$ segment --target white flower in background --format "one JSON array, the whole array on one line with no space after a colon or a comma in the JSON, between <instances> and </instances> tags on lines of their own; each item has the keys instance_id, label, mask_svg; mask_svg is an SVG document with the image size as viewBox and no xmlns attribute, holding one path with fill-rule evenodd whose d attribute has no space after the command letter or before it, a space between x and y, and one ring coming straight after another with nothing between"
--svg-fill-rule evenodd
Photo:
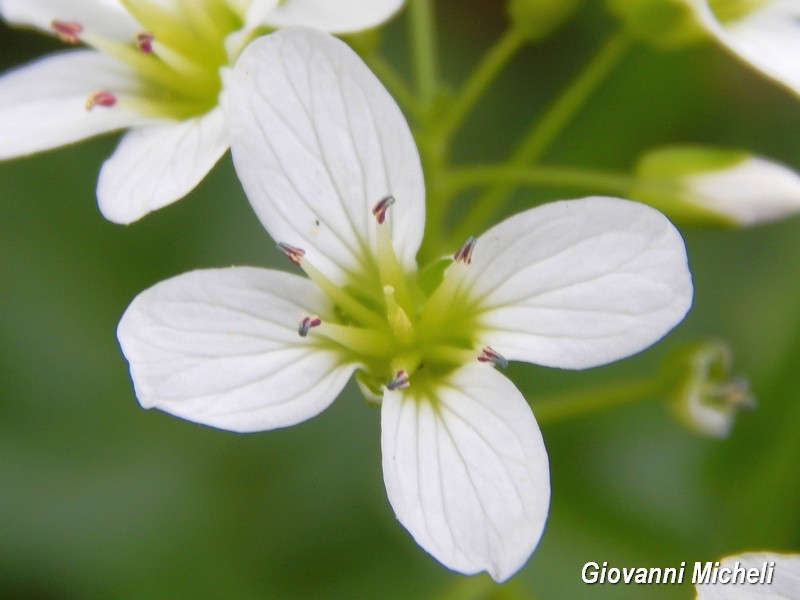
<instances>
[{"instance_id":1,"label":"white flower in background","mask_svg":"<svg viewBox=\"0 0 800 600\"><path fill-rule=\"evenodd\" d=\"M699 25L728 50L764 74L800 95L800 62L797 58L800 54L800 0L684 0L693 11Z\"/></svg>"},{"instance_id":2,"label":"white flower in background","mask_svg":"<svg viewBox=\"0 0 800 600\"><path fill-rule=\"evenodd\" d=\"M0 17L12 24L34 27L56 35L69 44L84 44L90 47L54 54L0 76L0 160L45 150L118 129L131 128L102 168L97 189L99 206L106 219L126 224L177 200L195 188L229 147L223 80L244 44L259 32L281 26L306 25L337 33L351 32L378 25L397 11L404 0L191 0L0 0Z\"/></svg>"},{"instance_id":3,"label":"white flower in background","mask_svg":"<svg viewBox=\"0 0 800 600\"><path fill-rule=\"evenodd\" d=\"M756 401L750 390L749 382L745 377L732 375L732 352L729 346L721 341L711 341L698 344L689 351L683 352L679 360L687 362L681 365L681 369L686 375L672 403L672 407L679 420L699 434L719 438L728 437L738 413L743 410L755 408Z\"/></svg>"},{"instance_id":4,"label":"white flower in background","mask_svg":"<svg viewBox=\"0 0 800 600\"><path fill-rule=\"evenodd\" d=\"M723 581L719 579L714 583L708 582L696 585L697 600L800 600L800 555L781 554L769 552L760 552L756 553L745 553L724 558L720 562L719 571L725 573Z\"/></svg>"},{"instance_id":5,"label":"white flower in background","mask_svg":"<svg viewBox=\"0 0 800 600\"><path fill-rule=\"evenodd\" d=\"M466 243L454 256L418 272L415 258L424 231L425 191L419 156L404 116L381 84L345 44L325 34L303 29L287 29L252 42L238 60L231 82L231 124L233 161L256 213L282 251L309 276L245 267L195 271L164 281L139 295L124 314L117 332L142 406L156 407L186 419L234 431L257 431L292 425L316 415L332 403L353 373L367 398L381 403L383 470L388 497L397 516L421 546L449 568L468 574L485 570L498 582L507 579L525 563L541 536L549 506L549 467L541 434L527 402L511 381L494 369L516 359L570 370L595 366L633 354L656 341L685 316L693 291L683 243L675 228L658 212L641 204L609 197L557 202L512 217Z\"/></svg>"},{"instance_id":6,"label":"white flower in background","mask_svg":"<svg viewBox=\"0 0 800 600\"><path fill-rule=\"evenodd\" d=\"M637 164L633 186L629 193L631 197L654 206L676 220L683 222L706 222L739 226L748 226L784 219L800 213L800 174L781 163L757 156L743 150L695 145L679 145L655 148L646 153Z\"/></svg>"}]
</instances>

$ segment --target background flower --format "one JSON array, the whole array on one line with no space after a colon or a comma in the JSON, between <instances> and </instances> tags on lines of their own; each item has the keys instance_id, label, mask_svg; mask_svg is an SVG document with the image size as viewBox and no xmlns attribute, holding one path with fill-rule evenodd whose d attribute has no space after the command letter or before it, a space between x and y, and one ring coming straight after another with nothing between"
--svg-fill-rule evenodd
<instances>
[{"instance_id":1,"label":"background flower","mask_svg":"<svg viewBox=\"0 0 800 600\"><path fill-rule=\"evenodd\" d=\"M70 44L84 43L91 48L58 53L16 69L0 77L0 160L60 146L105 132L131 128L101 170L96 193L101 211L111 221L129 223L188 194L206 175L228 148L224 92L225 73L249 39L269 28L303 23L337 33L356 31L381 24L398 10L403 0L348 0L335 5L317 0L289 0L279 4L274 0L203 0L189 3L144 1L92 0L4 0L0 5L0 16L11 24L36 27Z\"/></svg>"}]
</instances>

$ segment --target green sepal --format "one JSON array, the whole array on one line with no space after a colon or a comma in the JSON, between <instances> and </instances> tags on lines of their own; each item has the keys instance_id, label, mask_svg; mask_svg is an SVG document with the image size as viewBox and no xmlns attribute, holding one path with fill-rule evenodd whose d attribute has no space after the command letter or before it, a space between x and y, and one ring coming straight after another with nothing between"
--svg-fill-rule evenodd
<instances>
[{"instance_id":1,"label":"green sepal","mask_svg":"<svg viewBox=\"0 0 800 600\"><path fill-rule=\"evenodd\" d=\"M619 18L632 36L640 40L661 48L675 48L689 45L706 38L708 34L700 22L690 3L684 0L606 0L608 9Z\"/></svg>"},{"instance_id":2,"label":"green sepal","mask_svg":"<svg viewBox=\"0 0 800 600\"><path fill-rule=\"evenodd\" d=\"M509 0L507 10L511 23L524 38L531 42L538 42L548 37L556 31L573 16L581 4L583 0Z\"/></svg>"},{"instance_id":3,"label":"green sepal","mask_svg":"<svg viewBox=\"0 0 800 600\"><path fill-rule=\"evenodd\" d=\"M419 271L417 281L420 289L423 293L425 297L429 297L439 286L443 279L445 270L453 263L453 259L449 257L445 257L431 262Z\"/></svg>"},{"instance_id":4,"label":"green sepal","mask_svg":"<svg viewBox=\"0 0 800 600\"><path fill-rule=\"evenodd\" d=\"M628 197L656 208L677 223L684 225L699 226L738 227L739 223L730 216L705 207L695 199L687 181L692 176L735 168L739 164L751 157L750 153L739 149L735 149L696 145L677 145L657 148L649 151L640 158L635 168L632 186L628 192Z\"/></svg>"}]
</instances>

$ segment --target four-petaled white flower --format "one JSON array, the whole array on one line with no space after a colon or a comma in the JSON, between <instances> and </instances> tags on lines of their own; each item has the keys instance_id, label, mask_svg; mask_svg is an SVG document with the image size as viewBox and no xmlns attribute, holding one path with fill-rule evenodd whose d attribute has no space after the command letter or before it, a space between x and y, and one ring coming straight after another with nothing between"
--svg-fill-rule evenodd
<instances>
[{"instance_id":1,"label":"four-petaled white flower","mask_svg":"<svg viewBox=\"0 0 800 600\"><path fill-rule=\"evenodd\" d=\"M56 54L11 71L0 79L0 159L11 158L63 145L114 130L131 128L101 170L97 190L100 209L109 220L126 224L177 200L196 187L229 147L223 79L244 45L259 32L281 26L304 25L336 33L357 31L381 23L397 11L404 0L190 0L0 0L0 16L9 22L54 33L67 43L84 43L92 48Z\"/></svg>"},{"instance_id":2,"label":"four-petaled white flower","mask_svg":"<svg viewBox=\"0 0 800 600\"><path fill-rule=\"evenodd\" d=\"M255 211L280 248L308 277L248 267L194 271L160 283L139 295L124 314L117 332L141 403L199 423L236 431L257 431L292 425L318 414L335 399L353 373L366 396L381 403L383 469L387 495L398 518L423 548L451 569L469 574L485 570L498 582L510 577L527 560L541 536L549 506L549 467L539 428L523 395L495 368L512 359L568 369L586 368L628 356L655 342L683 318L691 302L692 288L682 238L665 217L647 206L611 197L556 202L514 216L464 244L454 257L418 272L415 258L424 231L425 191L419 156L405 118L381 84L345 44L321 32L288 28L250 43L238 61L230 82L233 161Z\"/></svg>"},{"instance_id":3,"label":"four-petaled white flower","mask_svg":"<svg viewBox=\"0 0 800 600\"><path fill-rule=\"evenodd\" d=\"M693 11L699 25L728 50L767 76L790 89L796 94L800 94L800 63L797 59L800 54L800 0L683 0Z\"/></svg>"},{"instance_id":4,"label":"four-petaled white flower","mask_svg":"<svg viewBox=\"0 0 800 600\"><path fill-rule=\"evenodd\" d=\"M697 600L800 600L800 554L782 554L770 552L752 552L727 557L720 560L720 570L725 569L725 581L719 580L713 583L696 584ZM752 574L748 580L748 573Z\"/></svg>"}]
</instances>

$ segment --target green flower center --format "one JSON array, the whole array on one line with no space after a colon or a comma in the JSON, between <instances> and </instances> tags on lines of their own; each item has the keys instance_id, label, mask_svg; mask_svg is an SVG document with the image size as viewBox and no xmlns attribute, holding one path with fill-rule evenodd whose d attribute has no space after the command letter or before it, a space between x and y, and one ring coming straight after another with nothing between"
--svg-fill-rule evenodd
<instances>
[{"instance_id":1,"label":"green flower center","mask_svg":"<svg viewBox=\"0 0 800 600\"><path fill-rule=\"evenodd\" d=\"M244 16L228 2L217 0L197 0L168 3L156 0L121 0L124 7L142 25L142 31L127 43L109 39L90 31L84 31L81 23L53 21L52 28L65 41L72 43L83 42L131 67L138 77L130 89L92 91L87 100L87 110L97 106L113 106L119 100L143 114L159 117L183 119L204 114L217 105L222 85L220 69L235 59L230 53L237 53L244 45L244 38L235 50L225 46L228 35L243 27Z\"/></svg>"},{"instance_id":2,"label":"green flower center","mask_svg":"<svg viewBox=\"0 0 800 600\"><path fill-rule=\"evenodd\" d=\"M390 228L383 221L386 210L393 201L390 196L377 205L374 212L378 221L377 252L362 277L339 287L330 281L303 257L303 251L284 244L279 245L285 254L303 269L335 305L333 317L306 316L300 321L299 332L321 346L338 352L346 362L362 364L357 380L368 399L379 399L383 388L396 389L411 387L417 393L435 385L448 373L469 361L480 360L504 364L504 359L488 348L478 349L479 318L480 312L477 302L470 302L458 288L457 270L468 268L469 256L474 240L470 240L454 259L441 261L422 271L407 272L400 263L392 246Z\"/></svg>"}]
</instances>

